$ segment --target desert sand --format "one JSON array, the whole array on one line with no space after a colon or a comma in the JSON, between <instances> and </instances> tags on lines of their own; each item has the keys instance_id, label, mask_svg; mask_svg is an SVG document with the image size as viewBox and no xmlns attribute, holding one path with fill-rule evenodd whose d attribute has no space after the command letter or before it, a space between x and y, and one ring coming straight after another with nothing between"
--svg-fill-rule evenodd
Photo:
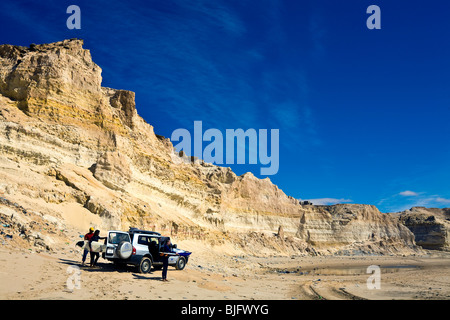
<instances>
[{"instance_id":1,"label":"desert sand","mask_svg":"<svg viewBox=\"0 0 450 320\"><path fill-rule=\"evenodd\" d=\"M149 300L289 300L310 300L411 299L450 299L450 254L433 252L420 256L399 257L393 256L362 256L358 257L332 256L313 257L309 256L276 257L234 256L230 254L230 248L218 247L206 247L197 241L186 240L179 242L179 247L193 251L192 257L184 270L179 271L169 266L168 282L161 282L161 271L153 271L147 274L140 274L130 267L116 267L106 260L100 258L98 266L93 268L81 266L81 251L70 244L57 250L43 251L32 249L8 248L8 243L4 243L0 248L0 299L38 300L45 299L67 299L84 300L88 299ZM368 289L367 280L371 274L365 273L370 265L381 266L380 289ZM76 285L77 275L73 272L79 270L79 286Z\"/></svg>"}]
</instances>

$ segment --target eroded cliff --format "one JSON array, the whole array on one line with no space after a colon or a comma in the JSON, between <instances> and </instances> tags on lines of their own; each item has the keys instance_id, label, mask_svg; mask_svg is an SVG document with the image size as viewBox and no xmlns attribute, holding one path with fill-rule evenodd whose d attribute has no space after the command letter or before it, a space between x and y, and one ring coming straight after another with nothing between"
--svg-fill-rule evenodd
<instances>
[{"instance_id":1,"label":"eroded cliff","mask_svg":"<svg viewBox=\"0 0 450 320\"><path fill-rule=\"evenodd\" d=\"M101 68L93 62L89 50L84 49L82 40L72 39L55 43L22 47L7 45L0 45L0 191L3 197L43 215L52 215L82 229L92 225L105 229L127 229L132 226L157 230L181 238L194 237L218 244L228 241L256 253L266 250L283 253L313 252L332 253L346 248L359 249L365 252L413 253L417 250L412 233L395 219L381 213L374 206L360 205L314 206L300 204L298 200L288 196L268 179L259 179L249 173L237 177L229 168L220 167L200 161L192 162L175 152L170 140L155 134L153 128L137 114L133 92L102 87ZM243 241L254 246L242 246Z\"/></svg>"},{"instance_id":2,"label":"eroded cliff","mask_svg":"<svg viewBox=\"0 0 450 320\"><path fill-rule=\"evenodd\" d=\"M406 226L414 235L416 244L426 249L441 250L450 251L450 208L438 209L440 208L434 208L414 207L410 209L393 215L398 218L400 222Z\"/></svg>"}]
</instances>

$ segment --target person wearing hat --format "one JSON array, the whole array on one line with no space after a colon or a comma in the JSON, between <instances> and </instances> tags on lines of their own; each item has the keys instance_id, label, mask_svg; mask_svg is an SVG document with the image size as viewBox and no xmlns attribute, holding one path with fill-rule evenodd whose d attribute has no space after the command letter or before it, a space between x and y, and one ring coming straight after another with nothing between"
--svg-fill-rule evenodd
<instances>
[{"instance_id":1,"label":"person wearing hat","mask_svg":"<svg viewBox=\"0 0 450 320\"><path fill-rule=\"evenodd\" d=\"M90 241L94 234L94 229L92 226L89 230L89 232L84 236L84 240ZM82 259L82 265L83 267L85 265L85 261L87 257L87 255L90 250L89 251L89 246L85 246Z\"/></svg>"},{"instance_id":2,"label":"person wearing hat","mask_svg":"<svg viewBox=\"0 0 450 320\"><path fill-rule=\"evenodd\" d=\"M98 260L100 255L99 252L93 252L92 250L91 243L94 241L98 241L101 239L106 239L106 237L100 237L100 230L95 230L94 234L91 237L88 243L91 252L90 253L90 267L92 267L96 266Z\"/></svg>"}]
</instances>

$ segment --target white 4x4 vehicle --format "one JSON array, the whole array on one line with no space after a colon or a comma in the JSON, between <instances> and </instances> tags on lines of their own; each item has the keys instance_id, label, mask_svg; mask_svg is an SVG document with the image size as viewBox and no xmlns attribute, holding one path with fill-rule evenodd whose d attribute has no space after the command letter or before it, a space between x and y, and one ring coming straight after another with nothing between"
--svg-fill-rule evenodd
<instances>
[{"instance_id":1,"label":"white 4x4 vehicle","mask_svg":"<svg viewBox=\"0 0 450 320\"><path fill-rule=\"evenodd\" d=\"M141 230L134 228L130 228L129 232L119 231L108 231L108 235L106 241L106 249L102 257L117 264L134 265L140 273L148 273L152 266L156 269L161 269L163 264L160 254L162 248L170 238L161 236L161 234L156 232ZM169 266L173 266L178 270L183 270L188 260L191 253L178 249L176 245L172 245L172 250L178 255L169 256Z\"/></svg>"}]
</instances>

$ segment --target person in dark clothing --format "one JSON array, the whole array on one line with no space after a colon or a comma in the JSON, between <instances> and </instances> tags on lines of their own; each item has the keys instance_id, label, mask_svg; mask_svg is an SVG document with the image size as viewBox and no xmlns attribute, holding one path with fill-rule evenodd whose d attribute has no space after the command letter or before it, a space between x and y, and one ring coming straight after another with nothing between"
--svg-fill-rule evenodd
<instances>
[{"instance_id":1,"label":"person in dark clothing","mask_svg":"<svg viewBox=\"0 0 450 320\"><path fill-rule=\"evenodd\" d=\"M168 281L167 278L167 274L168 264L169 254L166 253L173 253L173 251L171 245L170 239L168 240L167 240L165 245L161 248L161 252L160 254L163 258L163 264L162 277L162 281Z\"/></svg>"},{"instance_id":2,"label":"person in dark clothing","mask_svg":"<svg viewBox=\"0 0 450 320\"><path fill-rule=\"evenodd\" d=\"M99 236L100 232L100 230L96 230L93 235L90 239L89 241L90 257L90 267L94 267L96 265L100 255L99 252L92 252L91 243L94 241L98 242L101 239L106 239L106 237L101 237Z\"/></svg>"},{"instance_id":3,"label":"person in dark clothing","mask_svg":"<svg viewBox=\"0 0 450 320\"><path fill-rule=\"evenodd\" d=\"M91 238L94 234L94 228L91 227L89 230L89 232L84 236L84 240L86 240L90 241ZM88 247L85 247L84 250L82 258L82 266L84 266L87 255L89 251Z\"/></svg>"},{"instance_id":4,"label":"person in dark clothing","mask_svg":"<svg viewBox=\"0 0 450 320\"><path fill-rule=\"evenodd\" d=\"M153 256L151 257L157 258L157 257L159 250L158 244L155 240L151 240L148 244L149 253Z\"/></svg>"}]
</instances>

